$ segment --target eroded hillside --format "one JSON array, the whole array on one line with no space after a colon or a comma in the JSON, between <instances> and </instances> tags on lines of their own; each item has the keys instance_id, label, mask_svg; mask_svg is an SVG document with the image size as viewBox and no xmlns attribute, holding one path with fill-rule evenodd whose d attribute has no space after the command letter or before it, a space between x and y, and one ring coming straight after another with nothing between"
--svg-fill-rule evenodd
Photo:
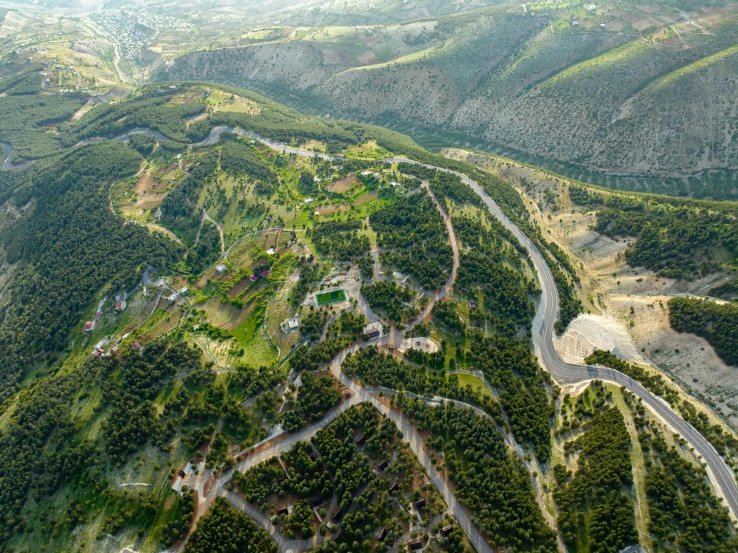
<instances>
[{"instance_id":1,"label":"eroded hillside","mask_svg":"<svg viewBox=\"0 0 738 553\"><path fill-rule=\"evenodd\" d=\"M623 1L593 8L580 6L565 9L496 7L398 25L342 28L339 33L328 27L319 32L294 33L267 43L187 54L159 72L155 78L177 80L198 79L254 87L304 110L393 126L406 131L427 146L465 143L539 164L554 163L556 170L614 187L724 197L734 197L738 149L736 137L736 78L738 66L735 19L738 7L633 6ZM658 178L702 174L699 183ZM607 173L607 180L588 173Z\"/></svg>"}]
</instances>

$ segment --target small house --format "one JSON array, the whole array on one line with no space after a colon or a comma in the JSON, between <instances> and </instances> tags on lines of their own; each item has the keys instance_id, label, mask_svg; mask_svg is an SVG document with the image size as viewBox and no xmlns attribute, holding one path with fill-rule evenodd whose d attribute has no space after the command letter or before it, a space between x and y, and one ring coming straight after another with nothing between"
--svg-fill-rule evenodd
<instances>
[{"instance_id":1,"label":"small house","mask_svg":"<svg viewBox=\"0 0 738 553\"><path fill-rule=\"evenodd\" d=\"M417 550L422 549L422 540L418 540L416 541L407 543L407 550L409 551L413 551Z\"/></svg>"},{"instance_id":2,"label":"small house","mask_svg":"<svg viewBox=\"0 0 738 553\"><path fill-rule=\"evenodd\" d=\"M441 537L448 537L451 532L453 529L453 525L447 525L440 530L440 533Z\"/></svg>"},{"instance_id":3,"label":"small house","mask_svg":"<svg viewBox=\"0 0 738 553\"><path fill-rule=\"evenodd\" d=\"M220 263L218 264L217 264L215 268L218 273L222 274L226 272L227 268L226 264Z\"/></svg>"},{"instance_id":4,"label":"small house","mask_svg":"<svg viewBox=\"0 0 738 553\"><path fill-rule=\"evenodd\" d=\"M362 446L364 445L366 441L366 437L365 435L361 435L355 442L357 446Z\"/></svg>"},{"instance_id":5,"label":"small house","mask_svg":"<svg viewBox=\"0 0 738 553\"><path fill-rule=\"evenodd\" d=\"M187 286L184 286L178 290L179 294L184 296L185 295L189 292L189 290Z\"/></svg>"},{"instance_id":6,"label":"small house","mask_svg":"<svg viewBox=\"0 0 738 553\"><path fill-rule=\"evenodd\" d=\"M276 252L275 252L274 248L268 248L270 249L266 250L266 253L271 256L275 255Z\"/></svg>"},{"instance_id":7,"label":"small house","mask_svg":"<svg viewBox=\"0 0 738 553\"><path fill-rule=\"evenodd\" d=\"M309 503L311 508L315 508L323 504L324 502L323 497L319 496L310 501Z\"/></svg>"},{"instance_id":8,"label":"small house","mask_svg":"<svg viewBox=\"0 0 738 553\"><path fill-rule=\"evenodd\" d=\"M258 276L256 275L251 275L249 278L251 282L256 282L258 280Z\"/></svg>"},{"instance_id":9,"label":"small house","mask_svg":"<svg viewBox=\"0 0 738 553\"><path fill-rule=\"evenodd\" d=\"M269 270L265 270L260 273L260 276L263 278L265 278L271 275L271 271Z\"/></svg>"},{"instance_id":10,"label":"small house","mask_svg":"<svg viewBox=\"0 0 738 553\"><path fill-rule=\"evenodd\" d=\"M142 347L140 342L136 341L132 344L133 349L140 349Z\"/></svg>"},{"instance_id":11,"label":"small house","mask_svg":"<svg viewBox=\"0 0 738 553\"><path fill-rule=\"evenodd\" d=\"M344 516L343 512L340 509L339 511L335 513L331 519L332 523L338 523L342 520Z\"/></svg>"},{"instance_id":12,"label":"small house","mask_svg":"<svg viewBox=\"0 0 738 553\"><path fill-rule=\"evenodd\" d=\"M89 321L84 324L84 332L92 332L95 328L95 322L93 321Z\"/></svg>"},{"instance_id":13,"label":"small house","mask_svg":"<svg viewBox=\"0 0 738 553\"><path fill-rule=\"evenodd\" d=\"M381 541L385 539L387 535L387 531L386 528L382 528L379 533L376 540Z\"/></svg>"},{"instance_id":14,"label":"small house","mask_svg":"<svg viewBox=\"0 0 738 553\"><path fill-rule=\"evenodd\" d=\"M381 472L385 470L388 466L388 461L384 460L383 461L379 463L376 467L376 471L379 472Z\"/></svg>"},{"instance_id":15,"label":"small house","mask_svg":"<svg viewBox=\"0 0 738 553\"><path fill-rule=\"evenodd\" d=\"M426 500L424 499L420 499L420 500L414 503L413 505L414 509L418 511L426 506Z\"/></svg>"},{"instance_id":16,"label":"small house","mask_svg":"<svg viewBox=\"0 0 738 553\"><path fill-rule=\"evenodd\" d=\"M288 507L284 507L282 508L277 510L276 513L277 516L286 515L288 514Z\"/></svg>"},{"instance_id":17,"label":"small house","mask_svg":"<svg viewBox=\"0 0 738 553\"><path fill-rule=\"evenodd\" d=\"M168 296L168 300L170 303L174 303L177 299L178 298L178 294L175 292L174 292Z\"/></svg>"},{"instance_id":18,"label":"small house","mask_svg":"<svg viewBox=\"0 0 738 553\"><path fill-rule=\"evenodd\" d=\"M363 330L364 334L366 335L368 340L376 339L382 336L382 323L379 321L373 321L365 326Z\"/></svg>"},{"instance_id":19,"label":"small house","mask_svg":"<svg viewBox=\"0 0 738 553\"><path fill-rule=\"evenodd\" d=\"M400 484L396 481L392 483L392 484L389 488L389 493L393 493L398 490L399 485Z\"/></svg>"},{"instance_id":20,"label":"small house","mask_svg":"<svg viewBox=\"0 0 738 553\"><path fill-rule=\"evenodd\" d=\"M125 310L127 306L126 300L122 300L115 304L114 308L116 312L121 312Z\"/></svg>"}]
</instances>

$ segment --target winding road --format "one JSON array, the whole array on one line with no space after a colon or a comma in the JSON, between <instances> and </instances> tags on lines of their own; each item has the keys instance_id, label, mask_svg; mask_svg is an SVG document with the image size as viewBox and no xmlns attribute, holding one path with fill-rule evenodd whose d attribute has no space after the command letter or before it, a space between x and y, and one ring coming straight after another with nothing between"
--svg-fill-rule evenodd
<instances>
[{"instance_id":1,"label":"winding road","mask_svg":"<svg viewBox=\"0 0 738 553\"><path fill-rule=\"evenodd\" d=\"M666 402L652 393L635 380L614 369L588 365L576 365L564 362L554 346L554 326L558 313L558 295L552 272L538 248L506 215L476 182L464 174L403 158L385 158L382 163L404 162L439 170L456 175L480 197L489 210L516 238L527 250L534 264L542 290L541 301L533 321L533 342L536 354L543 367L559 382L568 384L596 379L622 386L637 396L649 409L689 443L704 461L710 478L726 502L733 518L738 520L738 488L734 474L713 446L693 427L672 410ZM346 377L340 370L341 361L350 350L346 350L333 360L331 367L341 382L354 392L354 397L343 405L370 402L393 420L408 439L412 449L447 502L451 511L467 534L478 552L488 553L490 549L470 521L466 512L458 503L423 451L422 441L408 420L390 410L370 394ZM278 151L303 157L316 157L326 160L335 160L339 157L288 146L241 129L220 127L213 130L205 141L192 146L208 145L217 142L223 132L229 132L250 138ZM218 479L200 507L206 509L214 494L225 494L223 486L230 478L231 470ZM270 450L266 458L278 454L288 443L292 445L305 438L301 432L281 441L277 451ZM136 129L117 139L124 140L132 133L141 132L160 138L159 134L146 129ZM235 468L242 470L254 463L256 457L250 457ZM327 417L320 422L321 428L336 417ZM3 169L8 171L10 155L6 155ZM390 336L383 339L393 343L397 336ZM452 243L456 242L454 235L450 235ZM8 154L8 145L3 145ZM198 515L205 511L199 509ZM448 291L448 284L443 293ZM436 301L442 296L435 296Z\"/></svg>"},{"instance_id":2,"label":"winding road","mask_svg":"<svg viewBox=\"0 0 738 553\"><path fill-rule=\"evenodd\" d=\"M647 407L687 441L702 458L707 465L708 473L726 501L734 519L738 519L738 489L733 471L710 443L695 428L685 421L662 399L652 393L637 381L614 369L589 365L574 365L563 361L554 345L554 326L558 312L558 294L552 272L538 248L507 216L480 186L466 175L451 170L439 168L401 158L390 158L382 161L389 162L409 162L455 174L479 196L493 215L510 231L527 250L537 271L542 290L542 296L533 324L533 341L536 353L543 367L560 383L574 383L596 379L623 386L642 400Z\"/></svg>"},{"instance_id":3,"label":"winding road","mask_svg":"<svg viewBox=\"0 0 738 553\"><path fill-rule=\"evenodd\" d=\"M674 412L664 400L656 396L635 380L616 370L599 366L570 364L563 361L554 345L554 325L558 315L558 294L552 272L538 248L509 218L484 190L473 180L463 173L422 163L410 159L393 157L380 160L385 163L410 163L456 175L480 197L492 215L499 220L527 250L534 264L542 290L541 300L533 321L533 342L536 354L543 367L561 384L570 384L596 379L622 386L634 394L657 416L683 437L704 461L710 478L726 502L732 517L738 520L738 489L734 473L715 449L698 431ZM241 129L220 127L213 130L206 140L197 145L206 145L216 143L223 132L229 132L250 138L278 151L304 157L318 157L325 160L336 160L341 158L286 145ZM386 413L386 408L368 393L349 380L340 370L340 362L347 352L342 352L330 366L340 381L365 401L380 405L379 410ZM466 516L466 512L458 504L452 494L443 492L447 483L436 473L438 479L431 477L461 525L460 516ZM478 551L490 551L474 526L470 523L462 526L470 539L475 535L479 536L480 544L474 543ZM396 422L403 432L408 425L413 426L401 416ZM426 457L421 447L414 447L410 446L424 465L421 456ZM392 335L382 339L392 344L399 337Z\"/></svg>"}]
</instances>

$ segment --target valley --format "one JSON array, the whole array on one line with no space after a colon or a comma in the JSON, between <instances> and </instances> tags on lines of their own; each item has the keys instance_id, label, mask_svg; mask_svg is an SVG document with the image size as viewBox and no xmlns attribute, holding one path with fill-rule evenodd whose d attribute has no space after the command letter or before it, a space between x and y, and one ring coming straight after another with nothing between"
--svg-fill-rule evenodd
<instances>
[{"instance_id":1,"label":"valley","mask_svg":"<svg viewBox=\"0 0 738 553\"><path fill-rule=\"evenodd\" d=\"M738 548L737 262L734 63L736 10L731 2L678 0L643 6L617 0L604 4L423 0L404 2L212 2L202 6L158 0L71 3L64 0L0 3L0 142L4 152L0 190L0 553L398 552L727 553Z\"/></svg>"}]
</instances>

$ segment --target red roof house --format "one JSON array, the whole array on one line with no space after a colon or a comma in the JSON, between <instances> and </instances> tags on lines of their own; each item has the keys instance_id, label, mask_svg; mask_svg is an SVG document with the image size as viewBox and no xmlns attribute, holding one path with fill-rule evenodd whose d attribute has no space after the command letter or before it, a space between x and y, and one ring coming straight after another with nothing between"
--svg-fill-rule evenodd
<instances>
[{"instance_id":1,"label":"red roof house","mask_svg":"<svg viewBox=\"0 0 738 553\"><path fill-rule=\"evenodd\" d=\"M94 330L94 321L89 321L84 324L84 332L90 332Z\"/></svg>"}]
</instances>

